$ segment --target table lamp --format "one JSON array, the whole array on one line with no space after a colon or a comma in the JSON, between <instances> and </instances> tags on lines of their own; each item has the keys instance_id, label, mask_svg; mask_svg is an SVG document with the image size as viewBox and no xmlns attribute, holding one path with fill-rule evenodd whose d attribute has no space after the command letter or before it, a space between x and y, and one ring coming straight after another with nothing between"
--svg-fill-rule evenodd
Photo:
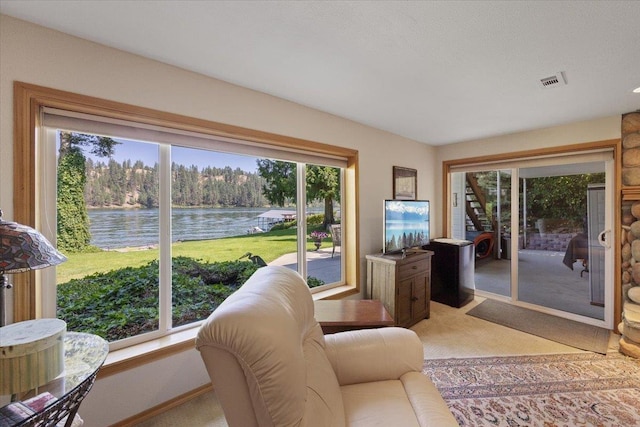
<instances>
[{"instance_id":1,"label":"table lamp","mask_svg":"<svg viewBox=\"0 0 640 427\"><path fill-rule=\"evenodd\" d=\"M64 368L64 357L63 340L67 325L60 319L42 319L25 321L5 326L5 317L6 309L5 290L11 286L7 284L5 274L17 273L54 266L66 261L66 257L56 250L44 236L33 228L13 222L4 221L0 210L0 371L2 377L0 383L0 394L9 393L13 394L32 389L44 384L58 376Z\"/></svg>"},{"instance_id":2,"label":"table lamp","mask_svg":"<svg viewBox=\"0 0 640 427\"><path fill-rule=\"evenodd\" d=\"M7 284L5 274L18 273L58 265L68 259L54 248L52 244L38 231L30 227L16 223L2 220L2 213L0 209L0 326L5 326L5 290L11 286Z\"/></svg>"}]
</instances>

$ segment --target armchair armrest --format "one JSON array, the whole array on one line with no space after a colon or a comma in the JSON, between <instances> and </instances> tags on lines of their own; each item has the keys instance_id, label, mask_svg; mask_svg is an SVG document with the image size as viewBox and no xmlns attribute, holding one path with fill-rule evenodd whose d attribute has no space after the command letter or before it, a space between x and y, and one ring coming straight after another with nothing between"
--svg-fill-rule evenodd
<instances>
[{"instance_id":1,"label":"armchair armrest","mask_svg":"<svg viewBox=\"0 0 640 427\"><path fill-rule=\"evenodd\" d=\"M326 345L325 350L328 358L334 370L340 385L345 385L366 382L398 379L404 374L411 371L421 372L424 361L424 354L422 344L415 332L407 329L395 327L357 330L325 335L325 341Z\"/></svg>"}]
</instances>

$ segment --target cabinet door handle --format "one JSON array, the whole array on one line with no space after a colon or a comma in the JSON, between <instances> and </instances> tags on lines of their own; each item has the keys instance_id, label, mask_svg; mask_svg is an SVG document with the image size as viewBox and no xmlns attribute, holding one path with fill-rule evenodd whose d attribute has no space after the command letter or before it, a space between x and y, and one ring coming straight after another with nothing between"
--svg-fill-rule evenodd
<instances>
[{"instance_id":1,"label":"cabinet door handle","mask_svg":"<svg viewBox=\"0 0 640 427\"><path fill-rule=\"evenodd\" d=\"M419 298L414 296L414 297L411 298L411 301L416 302L414 301L418 301Z\"/></svg>"},{"instance_id":2,"label":"cabinet door handle","mask_svg":"<svg viewBox=\"0 0 640 427\"><path fill-rule=\"evenodd\" d=\"M412 269L414 269L414 270L418 268L415 264L413 267L412 265Z\"/></svg>"}]
</instances>

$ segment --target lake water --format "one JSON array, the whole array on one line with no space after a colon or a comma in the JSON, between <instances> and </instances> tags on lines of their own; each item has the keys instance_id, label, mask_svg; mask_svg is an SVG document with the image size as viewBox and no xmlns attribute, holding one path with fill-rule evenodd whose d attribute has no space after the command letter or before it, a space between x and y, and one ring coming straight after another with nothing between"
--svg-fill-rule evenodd
<instances>
[{"instance_id":1,"label":"lake water","mask_svg":"<svg viewBox=\"0 0 640 427\"><path fill-rule=\"evenodd\" d=\"M157 244L159 240L158 235L159 222L157 209L89 209L91 244L100 248L109 249L127 247L138 247ZM202 240L241 235L246 235L249 229L258 225L258 215L270 210L266 208L252 208L186 209L174 208L172 212L172 240Z\"/></svg>"}]
</instances>

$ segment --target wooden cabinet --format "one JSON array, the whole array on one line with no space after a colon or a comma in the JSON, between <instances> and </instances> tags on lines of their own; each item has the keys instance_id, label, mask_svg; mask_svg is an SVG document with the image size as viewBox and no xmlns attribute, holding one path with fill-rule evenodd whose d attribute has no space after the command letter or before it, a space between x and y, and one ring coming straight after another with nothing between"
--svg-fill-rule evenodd
<instances>
[{"instance_id":1,"label":"wooden cabinet","mask_svg":"<svg viewBox=\"0 0 640 427\"><path fill-rule=\"evenodd\" d=\"M429 318L430 312L430 302L431 258L434 252L428 251L417 252L403 258L401 254L381 255L367 255L367 291L369 299L379 299L394 318L396 326L408 327L425 318Z\"/></svg>"}]
</instances>

